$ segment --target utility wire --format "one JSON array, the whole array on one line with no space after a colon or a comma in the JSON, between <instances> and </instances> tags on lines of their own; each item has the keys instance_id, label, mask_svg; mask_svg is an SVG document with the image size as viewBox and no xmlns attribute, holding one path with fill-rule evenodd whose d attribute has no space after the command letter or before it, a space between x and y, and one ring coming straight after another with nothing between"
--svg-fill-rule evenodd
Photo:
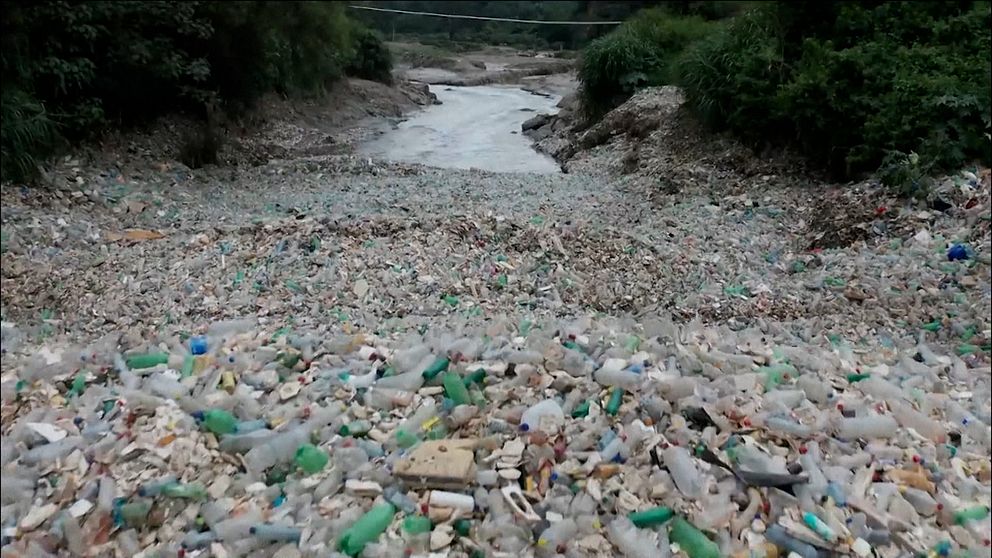
<instances>
[{"instance_id":1,"label":"utility wire","mask_svg":"<svg viewBox=\"0 0 992 558\"><path fill-rule=\"evenodd\" d=\"M364 6L350 5L349 8L363 10L394 13L412 15L417 15L455 19L466 19L531 24L566 25L620 25L623 21L558 21L532 20L478 16L469 15L436 13L380 8L368 6Z\"/></svg>"}]
</instances>

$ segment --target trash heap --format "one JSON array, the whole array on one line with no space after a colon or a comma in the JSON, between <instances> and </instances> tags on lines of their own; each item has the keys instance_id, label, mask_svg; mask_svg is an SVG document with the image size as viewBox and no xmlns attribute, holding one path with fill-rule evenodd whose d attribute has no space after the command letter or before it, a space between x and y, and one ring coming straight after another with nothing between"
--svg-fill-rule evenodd
<instances>
[{"instance_id":1,"label":"trash heap","mask_svg":"<svg viewBox=\"0 0 992 558\"><path fill-rule=\"evenodd\" d=\"M989 511L992 494L992 377L987 350L972 346L949 351L927 344L931 332L857 339L807 335L776 324L735 330L652 315L636 322L599 316L567 321L492 320L484 326L449 329L414 328L382 334L358 328L322 333L246 318L209 323L188 335L145 340L123 337L82 347L29 349L25 344L5 355L3 384L2 529L4 556L538 556L716 557L727 556L988 556L992 534Z\"/></svg>"}]
</instances>

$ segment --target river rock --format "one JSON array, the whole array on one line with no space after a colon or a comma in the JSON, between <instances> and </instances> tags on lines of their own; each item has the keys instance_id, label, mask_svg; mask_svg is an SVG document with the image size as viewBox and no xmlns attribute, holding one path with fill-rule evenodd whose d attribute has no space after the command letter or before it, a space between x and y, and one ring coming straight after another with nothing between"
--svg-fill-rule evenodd
<instances>
[{"instance_id":1,"label":"river rock","mask_svg":"<svg viewBox=\"0 0 992 558\"><path fill-rule=\"evenodd\" d=\"M549 122L551 115L547 114L539 114L523 122L521 126L522 131L526 131L534 129L540 128Z\"/></svg>"}]
</instances>

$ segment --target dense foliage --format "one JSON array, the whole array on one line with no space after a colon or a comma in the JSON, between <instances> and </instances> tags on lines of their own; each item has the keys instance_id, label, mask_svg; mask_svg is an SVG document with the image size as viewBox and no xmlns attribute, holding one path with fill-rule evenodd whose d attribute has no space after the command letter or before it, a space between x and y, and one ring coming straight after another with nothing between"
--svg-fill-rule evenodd
<instances>
[{"instance_id":1,"label":"dense foliage","mask_svg":"<svg viewBox=\"0 0 992 558\"><path fill-rule=\"evenodd\" d=\"M618 29L594 41L583 50L579 73L583 106L589 115L595 118L616 106L628 97L639 87L674 83L674 63L685 48L710 34L718 24L714 22L709 22L697 16L673 16L659 9L652 9L642 12Z\"/></svg>"},{"instance_id":2,"label":"dense foliage","mask_svg":"<svg viewBox=\"0 0 992 558\"><path fill-rule=\"evenodd\" d=\"M884 175L905 178L909 164L915 174L951 169L976 160L990 163L990 126L992 122L992 38L989 2L819 2L778 2L761 7L736 19L731 25L688 50L678 68L690 104L711 125L732 130L749 141L792 145L842 178L883 167Z\"/></svg>"},{"instance_id":3,"label":"dense foliage","mask_svg":"<svg viewBox=\"0 0 992 558\"><path fill-rule=\"evenodd\" d=\"M264 92L316 93L350 69L363 77L388 81L391 64L387 51L372 33L347 20L341 3L323 2L50 1L46 2L4 2L2 20L2 162L4 179L19 179L32 174L37 160L52 151L60 139L77 140L108 125L140 122L174 110L202 111L208 102L230 109L246 108Z\"/></svg>"}]
</instances>

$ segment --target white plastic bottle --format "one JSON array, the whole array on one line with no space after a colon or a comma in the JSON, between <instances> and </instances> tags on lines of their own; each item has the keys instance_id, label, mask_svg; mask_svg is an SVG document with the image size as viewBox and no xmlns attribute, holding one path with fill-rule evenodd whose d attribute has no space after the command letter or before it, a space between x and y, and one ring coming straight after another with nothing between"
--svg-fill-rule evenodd
<instances>
[{"instance_id":1,"label":"white plastic bottle","mask_svg":"<svg viewBox=\"0 0 992 558\"><path fill-rule=\"evenodd\" d=\"M539 429L542 425L558 426L564 423L564 413L559 403L553 399L547 399L530 407L521 415L520 428L523 431L533 431Z\"/></svg>"}]
</instances>

